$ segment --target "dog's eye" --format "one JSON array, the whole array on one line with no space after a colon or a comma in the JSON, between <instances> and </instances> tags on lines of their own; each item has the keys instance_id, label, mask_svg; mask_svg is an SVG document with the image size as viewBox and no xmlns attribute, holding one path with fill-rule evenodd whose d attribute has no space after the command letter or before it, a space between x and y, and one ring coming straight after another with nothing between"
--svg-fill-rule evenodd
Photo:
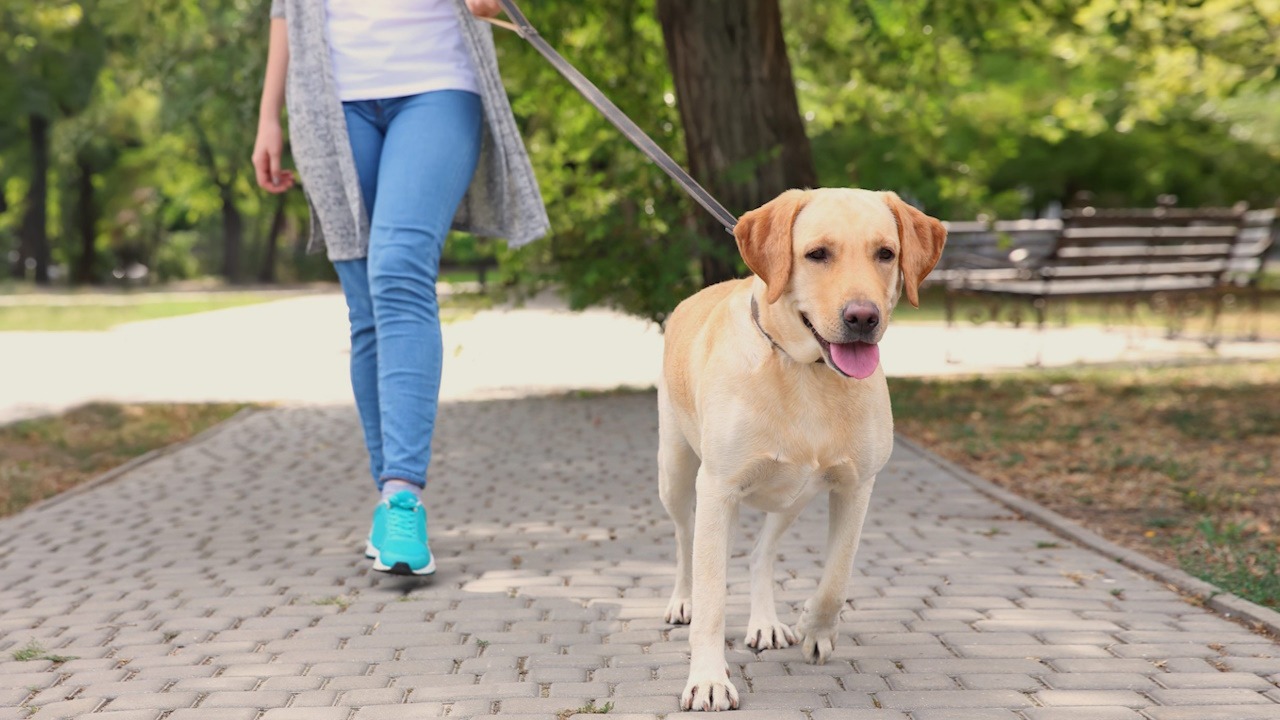
<instances>
[{"instance_id":1,"label":"dog's eye","mask_svg":"<svg viewBox=\"0 0 1280 720\"><path fill-rule=\"evenodd\" d=\"M825 261L828 257L828 252L826 248L819 247L806 253L805 257L812 261L818 262Z\"/></svg>"},{"instance_id":2,"label":"dog's eye","mask_svg":"<svg viewBox=\"0 0 1280 720\"><path fill-rule=\"evenodd\" d=\"M880 249L877 256L879 260L887 262L893 260L895 256L894 251L886 247Z\"/></svg>"}]
</instances>

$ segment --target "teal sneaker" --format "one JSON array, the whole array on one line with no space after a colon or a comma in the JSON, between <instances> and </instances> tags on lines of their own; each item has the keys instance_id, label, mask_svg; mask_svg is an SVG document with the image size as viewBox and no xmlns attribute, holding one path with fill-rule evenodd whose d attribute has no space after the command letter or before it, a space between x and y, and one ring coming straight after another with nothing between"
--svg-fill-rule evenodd
<instances>
[{"instance_id":1,"label":"teal sneaker","mask_svg":"<svg viewBox=\"0 0 1280 720\"><path fill-rule=\"evenodd\" d=\"M366 548L366 557L373 559L373 570L399 575L425 576L433 574L437 568L427 543L427 529L426 512L420 501L411 492L403 491L379 503L374 510L372 526Z\"/></svg>"}]
</instances>

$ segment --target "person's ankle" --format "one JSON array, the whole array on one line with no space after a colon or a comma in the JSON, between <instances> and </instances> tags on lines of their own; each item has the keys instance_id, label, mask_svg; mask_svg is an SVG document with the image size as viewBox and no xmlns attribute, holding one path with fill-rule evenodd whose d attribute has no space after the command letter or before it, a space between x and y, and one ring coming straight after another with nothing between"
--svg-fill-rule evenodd
<instances>
[{"instance_id":1,"label":"person's ankle","mask_svg":"<svg viewBox=\"0 0 1280 720\"><path fill-rule=\"evenodd\" d=\"M387 500L400 492L407 491L411 493L420 500L423 488L415 484L408 481L397 479L388 479L383 482L381 490L381 500Z\"/></svg>"}]
</instances>

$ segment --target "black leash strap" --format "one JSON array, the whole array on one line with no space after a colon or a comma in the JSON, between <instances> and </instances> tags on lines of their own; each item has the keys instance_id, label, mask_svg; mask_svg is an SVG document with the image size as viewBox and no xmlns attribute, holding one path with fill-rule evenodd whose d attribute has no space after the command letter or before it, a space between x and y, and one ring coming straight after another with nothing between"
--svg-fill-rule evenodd
<instances>
[{"instance_id":1,"label":"black leash strap","mask_svg":"<svg viewBox=\"0 0 1280 720\"><path fill-rule=\"evenodd\" d=\"M738 220L685 171L592 83L545 41L532 26L513 0L498 0L512 23L489 19L491 23L514 31L533 46L564 77L641 151L665 172L731 233Z\"/></svg>"}]
</instances>

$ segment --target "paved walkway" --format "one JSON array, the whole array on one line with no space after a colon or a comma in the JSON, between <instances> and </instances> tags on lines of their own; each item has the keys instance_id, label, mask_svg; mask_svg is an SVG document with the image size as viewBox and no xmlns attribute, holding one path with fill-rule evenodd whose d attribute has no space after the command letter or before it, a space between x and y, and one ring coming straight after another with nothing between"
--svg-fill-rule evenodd
<instances>
[{"instance_id":1,"label":"paved walkway","mask_svg":"<svg viewBox=\"0 0 1280 720\"><path fill-rule=\"evenodd\" d=\"M111 481L0 522L0 718L100 716L122 720L460 718L484 716L554 720L592 702L627 720L673 718L686 673L687 629L666 626L660 618L673 578L673 534L658 501L654 473L656 413L651 393L578 399L528 399L446 403L442 411L430 498L432 537L442 570L429 582L372 574L361 554L371 500L355 416L349 409L289 408L259 412ZM1280 645L1179 598L1174 592L1013 514L902 446L878 482L834 659L821 668L803 664L796 648L753 655L740 642L747 618L745 554L759 516L745 512L732 563L729 621L732 673L743 697L738 720L1246 720L1280 717ZM793 619L821 573L825 512L814 507L781 543L782 618ZM20 648L38 648L66 660L8 660Z\"/></svg>"},{"instance_id":2,"label":"paved walkway","mask_svg":"<svg viewBox=\"0 0 1280 720\"><path fill-rule=\"evenodd\" d=\"M127 324L106 332L0 332L0 424L57 411L92 400L135 401L229 401L343 404L352 402L347 369L349 346L345 306L339 293L328 293L186 316ZM558 301L544 299L519 310L485 311L445 326L444 399L513 397L572 389L653 386L660 362L662 338L654 324L599 308L581 313L566 312ZM886 336L881 356L887 373L897 376L931 376L1025 368L1038 359L1046 366L1223 358L1232 359L1280 358L1280 342L1227 342L1212 353L1196 340L1165 340L1159 330L1108 330L1091 326L1053 327L1043 332L992 325L951 329L932 324L897 324Z\"/></svg>"}]
</instances>

